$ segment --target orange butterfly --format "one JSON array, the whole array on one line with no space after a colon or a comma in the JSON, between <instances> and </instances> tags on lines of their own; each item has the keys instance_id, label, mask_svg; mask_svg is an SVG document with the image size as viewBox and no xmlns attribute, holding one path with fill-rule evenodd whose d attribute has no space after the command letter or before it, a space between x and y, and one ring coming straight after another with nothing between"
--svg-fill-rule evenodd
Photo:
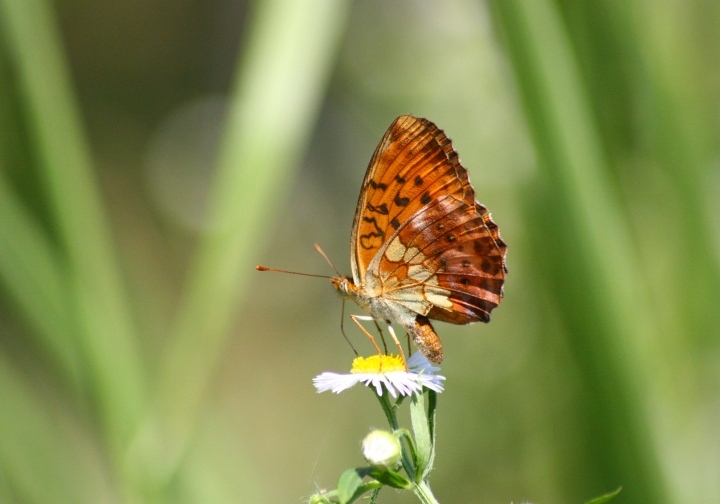
<instances>
[{"instance_id":1,"label":"orange butterfly","mask_svg":"<svg viewBox=\"0 0 720 504\"><path fill-rule=\"evenodd\" d=\"M441 363L443 356L442 345L429 319L459 324L490 321L490 312L501 302L506 274L505 258L507 247L499 235L498 228L485 208L477 202L466 172L446 135L430 121L406 115L398 117L383 136L371 160L361 188L351 235L351 255L352 277L337 276L330 279L340 294L355 301L370 317L350 316L372 341L380 354L380 349L358 320L384 321L402 354L402 348L390 324L394 322L404 327L421 353L434 363Z\"/></svg>"}]
</instances>

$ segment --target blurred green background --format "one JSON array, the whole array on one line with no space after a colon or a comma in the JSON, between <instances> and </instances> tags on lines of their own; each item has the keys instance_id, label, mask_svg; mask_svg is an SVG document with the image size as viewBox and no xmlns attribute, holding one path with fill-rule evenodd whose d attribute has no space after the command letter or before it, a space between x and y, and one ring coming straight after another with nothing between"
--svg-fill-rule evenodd
<instances>
[{"instance_id":1,"label":"blurred green background","mask_svg":"<svg viewBox=\"0 0 720 504\"><path fill-rule=\"evenodd\" d=\"M349 234L360 184L374 147L395 116L407 113L430 118L452 138L482 202L491 210L509 247L506 298L489 325L435 325L445 345L447 389L439 398L437 459L430 483L441 502L580 502L623 485L618 503L720 503L720 135L720 3L709 1L421 1L214 1L96 2L88 0L0 0L0 503L161 503L298 502L318 488L333 488L343 469L362 464L358 444L370 427L384 427L384 415L368 391L356 389L338 396L315 393L310 378L325 370L347 370L353 355L339 332L341 302L326 280L254 272L255 263L313 273L332 274L312 245L319 242L341 271L349 273ZM380 502L413 502L412 496L383 491ZM348 331L365 353L371 352L359 331Z\"/></svg>"}]
</instances>

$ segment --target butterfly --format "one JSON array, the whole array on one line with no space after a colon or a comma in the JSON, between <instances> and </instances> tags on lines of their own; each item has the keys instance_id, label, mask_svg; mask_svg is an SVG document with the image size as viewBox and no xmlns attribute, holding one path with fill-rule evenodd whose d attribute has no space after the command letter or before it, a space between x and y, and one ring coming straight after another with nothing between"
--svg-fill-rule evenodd
<instances>
[{"instance_id":1,"label":"butterfly","mask_svg":"<svg viewBox=\"0 0 720 504\"><path fill-rule=\"evenodd\" d=\"M352 277L338 275L330 280L340 294L355 301L369 316L351 316L380 352L372 337L357 320L385 321L396 344L402 350L391 324L395 323L405 328L419 351L432 362L439 363L443 360L442 344L429 319L463 325L480 321L489 323L491 311L501 302L507 270L505 262L507 247L500 237L498 228L485 207L477 202L466 171L446 134L429 120L403 114L390 125L371 158L360 192L351 233L351 259Z\"/></svg>"}]
</instances>

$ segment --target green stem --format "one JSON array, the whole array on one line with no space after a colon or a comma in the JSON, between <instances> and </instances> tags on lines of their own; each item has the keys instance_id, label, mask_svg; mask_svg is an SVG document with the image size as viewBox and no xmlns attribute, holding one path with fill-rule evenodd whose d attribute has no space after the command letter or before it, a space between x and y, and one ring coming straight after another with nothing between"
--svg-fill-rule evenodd
<instances>
[{"instance_id":1,"label":"green stem","mask_svg":"<svg viewBox=\"0 0 720 504\"><path fill-rule=\"evenodd\" d=\"M414 484L414 492L418 497L423 504L439 504L439 503L433 494L427 481L423 480L418 483Z\"/></svg>"},{"instance_id":2,"label":"green stem","mask_svg":"<svg viewBox=\"0 0 720 504\"><path fill-rule=\"evenodd\" d=\"M393 430L399 429L397 418L395 412L396 411L394 406L390 404L386 394L380 395L376 394L390 425Z\"/></svg>"},{"instance_id":3,"label":"green stem","mask_svg":"<svg viewBox=\"0 0 720 504\"><path fill-rule=\"evenodd\" d=\"M397 407L390 404L387 393L382 395L376 395L381 405L391 427L394 432L400 429L396 414ZM405 444L401 442L402 450L402 464L404 469L410 480L414 480L415 470L409 451ZM411 440L406 439L408 446L411 442Z\"/></svg>"},{"instance_id":4,"label":"green stem","mask_svg":"<svg viewBox=\"0 0 720 504\"><path fill-rule=\"evenodd\" d=\"M412 462L411 465L416 468L418 459L416 448L414 441L410 433L407 429L401 428L400 429L396 429L394 433L400 434L401 444L403 439L407 443L409 454L409 458Z\"/></svg>"}]
</instances>

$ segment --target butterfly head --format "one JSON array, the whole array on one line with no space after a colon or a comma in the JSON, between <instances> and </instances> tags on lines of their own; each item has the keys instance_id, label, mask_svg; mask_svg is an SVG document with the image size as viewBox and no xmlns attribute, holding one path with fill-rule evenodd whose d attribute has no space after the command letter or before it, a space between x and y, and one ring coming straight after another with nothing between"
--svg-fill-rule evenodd
<instances>
[{"instance_id":1,"label":"butterfly head","mask_svg":"<svg viewBox=\"0 0 720 504\"><path fill-rule=\"evenodd\" d=\"M331 283L342 296L347 297L352 297L352 292L357 291L357 287L354 283L352 278L346 276L342 276L338 275L330 278Z\"/></svg>"}]
</instances>

